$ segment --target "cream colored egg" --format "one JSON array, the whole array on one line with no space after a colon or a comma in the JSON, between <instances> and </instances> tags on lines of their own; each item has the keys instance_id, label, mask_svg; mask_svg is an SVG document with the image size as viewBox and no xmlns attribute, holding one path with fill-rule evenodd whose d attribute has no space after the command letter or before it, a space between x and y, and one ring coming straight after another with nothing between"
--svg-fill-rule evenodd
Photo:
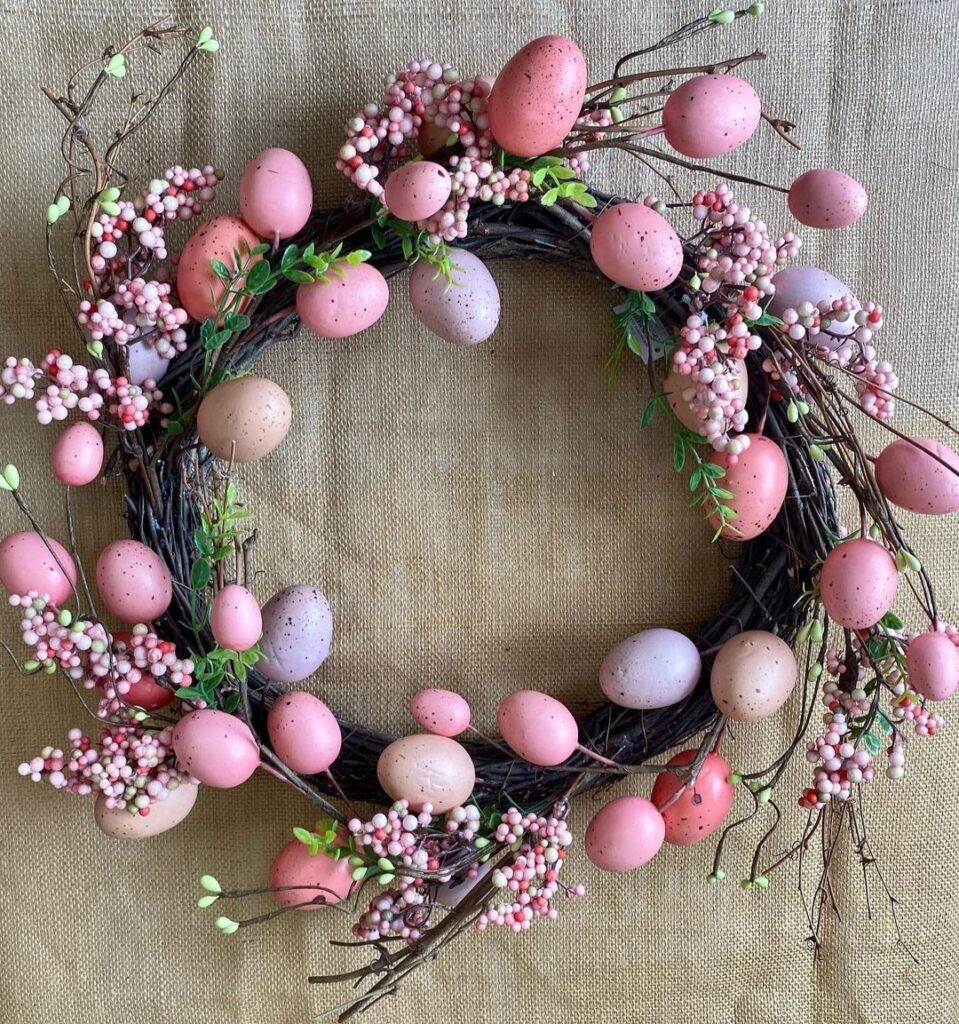
<instances>
[{"instance_id":1,"label":"cream colored egg","mask_svg":"<svg viewBox=\"0 0 959 1024\"><path fill-rule=\"evenodd\" d=\"M226 381L213 388L202 400L197 415L197 427L201 441L213 453L223 459L243 463L257 460L272 452L285 438L289 430L291 418L291 406L287 394L275 382L256 376L244 376Z\"/></svg>"},{"instance_id":2,"label":"cream colored egg","mask_svg":"<svg viewBox=\"0 0 959 1024\"><path fill-rule=\"evenodd\" d=\"M475 781L475 769L471 758L463 746L451 738L432 734L419 734L400 738L384 749L377 764L377 776L385 792L394 800L407 799L413 810L420 810L426 803L430 804L434 813L442 813L464 803L472 792Z\"/></svg>"},{"instance_id":3,"label":"cream colored egg","mask_svg":"<svg viewBox=\"0 0 959 1024\"><path fill-rule=\"evenodd\" d=\"M759 721L772 715L783 706L795 686L798 676L798 667L792 650L782 639L767 631L755 630L741 633L733 637L722 646L717 654L711 671L710 684L713 699L721 712L734 721L748 722Z\"/></svg>"},{"instance_id":4,"label":"cream colored egg","mask_svg":"<svg viewBox=\"0 0 959 1024\"><path fill-rule=\"evenodd\" d=\"M170 791L168 797L152 804L147 815L132 813L126 809L108 808L104 795L97 797L94 807L94 818L97 826L110 837L127 840L142 840L161 834L173 828L185 819L195 804L198 793L198 786L192 783L183 783Z\"/></svg>"}]
</instances>

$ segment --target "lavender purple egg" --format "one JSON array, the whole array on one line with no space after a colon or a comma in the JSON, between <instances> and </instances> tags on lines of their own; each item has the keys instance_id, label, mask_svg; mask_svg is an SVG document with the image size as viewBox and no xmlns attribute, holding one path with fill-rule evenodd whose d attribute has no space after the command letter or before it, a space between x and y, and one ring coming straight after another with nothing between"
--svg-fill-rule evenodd
<instances>
[{"instance_id":1,"label":"lavender purple egg","mask_svg":"<svg viewBox=\"0 0 959 1024\"><path fill-rule=\"evenodd\" d=\"M323 662L329 653L333 628L332 612L326 597L314 587L307 585L294 585L279 591L262 608L263 632L261 642L262 658L258 667L269 678L278 682L293 683L307 679Z\"/></svg>"},{"instance_id":2,"label":"lavender purple egg","mask_svg":"<svg viewBox=\"0 0 959 1024\"><path fill-rule=\"evenodd\" d=\"M661 628L643 630L627 638L613 648L603 661L600 671L600 686L609 700L620 706L637 709L649 709L666 707L678 703L692 692L700 677L702 666L700 655L696 646L689 638L674 630Z\"/></svg>"}]
</instances>

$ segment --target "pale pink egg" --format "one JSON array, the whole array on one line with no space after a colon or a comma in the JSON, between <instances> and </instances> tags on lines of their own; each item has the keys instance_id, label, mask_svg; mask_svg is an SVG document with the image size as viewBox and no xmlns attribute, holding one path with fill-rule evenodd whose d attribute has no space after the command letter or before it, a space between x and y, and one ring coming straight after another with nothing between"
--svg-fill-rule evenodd
<instances>
[{"instance_id":1,"label":"pale pink egg","mask_svg":"<svg viewBox=\"0 0 959 1024\"><path fill-rule=\"evenodd\" d=\"M761 120L761 103L758 94L748 82L734 75L701 75L687 80L670 93L663 109L662 122L666 139L670 146L685 156L698 159L715 158L736 149L753 135Z\"/></svg>"},{"instance_id":2,"label":"pale pink egg","mask_svg":"<svg viewBox=\"0 0 959 1024\"><path fill-rule=\"evenodd\" d=\"M495 141L506 151L520 157L539 156L561 145L581 113L587 81L587 70L584 56L575 42L561 35L547 35L529 42L507 62L493 84L488 103L489 126Z\"/></svg>"},{"instance_id":3,"label":"pale pink egg","mask_svg":"<svg viewBox=\"0 0 959 1024\"><path fill-rule=\"evenodd\" d=\"M295 838L283 847L272 862L268 875L268 886L275 891L271 895L279 905L297 907L303 910L315 910L324 905L335 904L348 897L353 886L352 867L347 856L335 859L323 850L311 855L309 847Z\"/></svg>"},{"instance_id":4,"label":"pale pink egg","mask_svg":"<svg viewBox=\"0 0 959 1024\"><path fill-rule=\"evenodd\" d=\"M868 203L868 196L861 183L852 177L832 169L822 168L808 171L793 181L788 194L788 206L793 215L802 223L813 228L826 229L842 228L858 221L865 213Z\"/></svg>"},{"instance_id":5,"label":"pale pink egg","mask_svg":"<svg viewBox=\"0 0 959 1024\"><path fill-rule=\"evenodd\" d=\"M700 678L702 666L700 654L696 646L688 637L672 629L655 628L642 631L629 637L613 648L605 658L600 669L600 685L608 700L620 706L643 710L666 707L678 703L692 692Z\"/></svg>"},{"instance_id":6,"label":"pale pink egg","mask_svg":"<svg viewBox=\"0 0 959 1024\"><path fill-rule=\"evenodd\" d=\"M410 701L410 714L419 726L428 732L442 736L455 737L468 728L471 720L471 709L467 701L460 695L452 691L441 689L424 689L416 693Z\"/></svg>"},{"instance_id":7,"label":"pale pink egg","mask_svg":"<svg viewBox=\"0 0 959 1024\"><path fill-rule=\"evenodd\" d=\"M726 539L742 541L750 540L767 530L778 515L784 502L789 482L788 466L781 448L774 441L757 434L749 434L750 446L738 456L736 463L730 466L730 458L725 452L712 454L710 461L724 469L725 473L718 483L735 496L724 503L735 511L736 516L725 524L721 535ZM716 529L720 523L715 515L709 520Z\"/></svg>"},{"instance_id":8,"label":"pale pink egg","mask_svg":"<svg viewBox=\"0 0 959 1024\"><path fill-rule=\"evenodd\" d=\"M96 565L97 587L106 610L121 621L133 624L150 622L166 612L172 600L172 582L170 573L166 565L156 552L140 542L130 539L121 539L110 544L101 552Z\"/></svg>"},{"instance_id":9,"label":"pale pink egg","mask_svg":"<svg viewBox=\"0 0 959 1024\"><path fill-rule=\"evenodd\" d=\"M895 561L887 549L881 544L865 538L857 538L838 543L825 558L820 575L821 601L828 615L834 622L849 629L866 629L876 624L893 606L898 586L899 576Z\"/></svg>"},{"instance_id":10,"label":"pale pink egg","mask_svg":"<svg viewBox=\"0 0 959 1024\"><path fill-rule=\"evenodd\" d=\"M263 631L261 642L262 657L258 665L259 670L270 679L285 683L294 683L306 679L320 666L329 654L333 629L333 617L329 603L324 595L314 587L307 585L293 585L278 592L262 608Z\"/></svg>"},{"instance_id":11,"label":"pale pink egg","mask_svg":"<svg viewBox=\"0 0 959 1024\"><path fill-rule=\"evenodd\" d=\"M627 795L610 800L591 818L585 834L585 847L587 856L592 863L601 869L613 872L624 872L636 869L651 860L660 849L665 838L665 825L663 817L651 801L638 796Z\"/></svg>"},{"instance_id":12,"label":"pale pink egg","mask_svg":"<svg viewBox=\"0 0 959 1024\"><path fill-rule=\"evenodd\" d=\"M52 604L63 605L74 591L77 580L77 570L74 560L68 551L58 542L51 538L44 539L35 531L21 531L9 535L0 542L0 583L8 594L24 596L32 590L48 596Z\"/></svg>"},{"instance_id":13,"label":"pale pink egg","mask_svg":"<svg viewBox=\"0 0 959 1024\"><path fill-rule=\"evenodd\" d=\"M177 292L182 305L193 319L199 321L215 318L217 306L224 293L226 285L214 272L211 263L217 259L233 273L237 268L233 256L234 250L244 247L251 250L261 240L240 218L229 214L221 214L204 221L184 245L177 267Z\"/></svg>"},{"instance_id":14,"label":"pale pink egg","mask_svg":"<svg viewBox=\"0 0 959 1024\"><path fill-rule=\"evenodd\" d=\"M82 486L91 482L97 478L103 466L104 446L99 432L91 423L80 421L67 427L58 435L51 452L51 466L54 473L67 486Z\"/></svg>"},{"instance_id":15,"label":"pale pink egg","mask_svg":"<svg viewBox=\"0 0 959 1024\"><path fill-rule=\"evenodd\" d=\"M846 337L857 329L853 313L860 308L859 302L844 283L830 273L815 266L789 266L773 275L772 282L776 290L767 307L770 313L780 318L787 308L795 309L802 303L808 301L815 306L822 302L830 303L847 296L851 297L853 310L845 321L832 318L827 331L821 332L810 339L811 344L831 350L838 348Z\"/></svg>"},{"instance_id":16,"label":"pale pink egg","mask_svg":"<svg viewBox=\"0 0 959 1024\"><path fill-rule=\"evenodd\" d=\"M705 420L700 418L690 405L691 399L684 398L684 392L691 391L695 392L695 386L692 382L690 376L685 376L677 372L670 361L670 368L663 382L663 392L671 410L682 425L705 436L704 427ZM748 375L744 360L730 359L731 373L731 388L729 394L731 400L739 399L745 407L748 395Z\"/></svg>"},{"instance_id":17,"label":"pale pink egg","mask_svg":"<svg viewBox=\"0 0 959 1024\"><path fill-rule=\"evenodd\" d=\"M191 712L178 720L172 732L172 743L178 764L200 782L215 788L233 788L243 783L254 773L260 762L260 754L257 742L249 727L237 717L215 709L202 709Z\"/></svg>"},{"instance_id":18,"label":"pale pink egg","mask_svg":"<svg viewBox=\"0 0 959 1024\"><path fill-rule=\"evenodd\" d=\"M259 639L262 632L262 614L258 603L252 593L244 587L237 584L230 584L218 591L212 602L210 614L210 625L213 636L219 646L237 651L244 651L254 646Z\"/></svg>"},{"instance_id":19,"label":"pale pink egg","mask_svg":"<svg viewBox=\"0 0 959 1024\"><path fill-rule=\"evenodd\" d=\"M887 500L907 510L923 515L942 515L959 511L959 454L931 437L917 437L910 439L899 438L893 441L880 453L875 464L876 482Z\"/></svg>"},{"instance_id":20,"label":"pale pink egg","mask_svg":"<svg viewBox=\"0 0 959 1024\"><path fill-rule=\"evenodd\" d=\"M590 237L590 249L593 260L601 272L618 284L630 289L641 291L655 291L665 288L679 277L683 263L683 250L681 240L669 222L654 210L641 203L620 203L609 207L599 215L593 224Z\"/></svg>"},{"instance_id":21,"label":"pale pink egg","mask_svg":"<svg viewBox=\"0 0 959 1024\"><path fill-rule=\"evenodd\" d=\"M306 225L312 209L313 195L309 172L301 159L295 154L283 148L269 148L250 159L240 177L237 188L238 204L243 220L261 237L271 239L277 238L284 239L296 234Z\"/></svg>"},{"instance_id":22,"label":"pale pink egg","mask_svg":"<svg viewBox=\"0 0 959 1024\"><path fill-rule=\"evenodd\" d=\"M343 338L359 333L376 323L386 310L390 296L388 283L380 271L367 262L354 265L347 263L338 264L338 272L326 274L327 280L300 285L296 291L296 304L297 312L304 324L317 335L327 338Z\"/></svg>"},{"instance_id":23,"label":"pale pink egg","mask_svg":"<svg viewBox=\"0 0 959 1024\"><path fill-rule=\"evenodd\" d=\"M198 785L184 782L168 792L168 796L149 805L148 814L132 813L127 809L108 808L106 795L98 795L94 805L94 819L96 824L105 834L114 838L134 841L150 838L170 830L184 820L194 807L198 793Z\"/></svg>"},{"instance_id":24,"label":"pale pink egg","mask_svg":"<svg viewBox=\"0 0 959 1024\"><path fill-rule=\"evenodd\" d=\"M377 764L377 777L383 789L392 800L408 800L411 808L417 811L430 803L433 813L442 813L465 803L471 795L475 781L475 769L470 755L462 745L448 737L431 734L418 734L397 739L382 751Z\"/></svg>"},{"instance_id":25,"label":"pale pink egg","mask_svg":"<svg viewBox=\"0 0 959 1024\"><path fill-rule=\"evenodd\" d=\"M217 385L204 396L197 412L197 428L200 439L207 449L222 459L240 463L255 461L266 456L282 443L290 429L292 410L289 398L281 387L269 379L253 375L247 375L226 380Z\"/></svg>"},{"instance_id":26,"label":"pale pink egg","mask_svg":"<svg viewBox=\"0 0 959 1024\"><path fill-rule=\"evenodd\" d=\"M723 758L714 753L708 753L702 763L695 782L685 786L683 779L674 773L665 771L657 775L650 797L651 802L661 811L665 826L665 841L671 844L684 846L698 843L710 835L720 826L731 810L735 795L735 787L728 781L732 769ZM694 749L681 752L666 762L670 766L689 766L699 753ZM674 795L684 786L681 794L673 800Z\"/></svg>"},{"instance_id":27,"label":"pale pink egg","mask_svg":"<svg viewBox=\"0 0 959 1024\"><path fill-rule=\"evenodd\" d=\"M386 207L393 216L405 221L419 221L428 219L443 208L451 193L452 183L449 173L442 165L429 161L413 161L401 165L389 174L384 188L384 199Z\"/></svg>"},{"instance_id":28,"label":"pale pink egg","mask_svg":"<svg viewBox=\"0 0 959 1024\"><path fill-rule=\"evenodd\" d=\"M166 359L158 353L155 347L142 341L134 341L126 346L127 368L127 375L131 384L142 385L148 378L158 384L170 366L170 360Z\"/></svg>"},{"instance_id":29,"label":"pale pink egg","mask_svg":"<svg viewBox=\"0 0 959 1024\"><path fill-rule=\"evenodd\" d=\"M452 284L433 264L421 259L409 270L408 284L411 304L418 319L439 337L454 344L473 345L487 340L495 331L499 321L501 305L497 286L485 263L467 250L452 248L449 254L452 271Z\"/></svg>"},{"instance_id":30,"label":"pale pink egg","mask_svg":"<svg viewBox=\"0 0 959 1024\"><path fill-rule=\"evenodd\" d=\"M959 650L947 634L935 632L925 632L910 640L906 649L907 682L910 689L928 699L936 701L945 700L952 696L959 685Z\"/></svg>"},{"instance_id":31,"label":"pale pink egg","mask_svg":"<svg viewBox=\"0 0 959 1024\"><path fill-rule=\"evenodd\" d=\"M521 758L533 764L544 766L558 765L570 757L578 745L578 724L569 709L559 701L540 691L522 690L508 695L500 702L497 712L497 725L503 740Z\"/></svg>"},{"instance_id":32,"label":"pale pink egg","mask_svg":"<svg viewBox=\"0 0 959 1024\"><path fill-rule=\"evenodd\" d=\"M791 648L778 636L763 630L751 630L737 634L723 644L714 660L710 675L710 688L713 699L720 711L733 721L754 722L767 718L779 710L790 696L798 679L798 666Z\"/></svg>"},{"instance_id":33,"label":"pale pink egg","mask_svg":"<svg viewBox=\"0 0 959 1024\"><path fill-rule=\"evenodd\" d=\"M275 700L269 711L267 721L269 736L275 754L293 771L306 776L325 772L339 755L342 742L341 730L334 715L323 701L305 691L288 691Z\"/></svg>"}]
</instances>

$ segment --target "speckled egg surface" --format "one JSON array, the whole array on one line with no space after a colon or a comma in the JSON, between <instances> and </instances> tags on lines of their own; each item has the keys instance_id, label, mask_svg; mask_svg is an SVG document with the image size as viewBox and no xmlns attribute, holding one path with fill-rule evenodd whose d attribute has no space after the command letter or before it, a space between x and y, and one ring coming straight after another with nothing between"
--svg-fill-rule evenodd
<instances>
[{"instance_id":1,"label":"speckled egg surface","mask_svg":"<svg viewBox=\"0 0 959 1024\"><path fill-rule=\"evenodd\" d=\"M210 612L210 628L216 642L222 647L238 651L245 651L252 647L258 640L262 631L262 616L258 602L252 593L243 586L236 584L229 584L218 591L212 602Z\"/></svg>"},{"instance_id":2,"label":"speckled egg surface","mask_svg":"<svg viewBox=\"0 0 959 1024\"><path fill-rule=\"evenodd\" d=\"M877 484L887 499L900 507L919 514L930 515L942 515L959 511L959 455L935 439L927 437L916 437L911 439L898 438L885 447L876 460L875 473Z\"/></svg>"},{"instance_id":3,"label":"speckled egg surface","mask_svg":"<svg viewBox=\"0 0 959 1024\"><path fill-rule=\"evenodd\" d=\"M726 452L714 454L709 460L724 469L725 474L719 481L722 487L733 494L734 498L725 500L725 504L736 512L736 516L723 528L722 535L726 539L744 541L754 538L769 528L781 510L788 489L789 477L788 465L781 448L773 441L760 435L751 434L749 447L739 455L735 464L730 465L730 459ZM714 516L710 521L715 528L719 526L718 520Z\"/></svg>"},{"instance_id":4,"label":"speckled egg surface","mask_svg":"<svg viewBox=\"0 0 959 1024\"><path fill-rule=\"evenodd\" d=\"M828 615L835 623L850 629L865 629L876 624L891 608L897 592L899 575L894 559L883 545L865 538L856 538L838 543L829 553L823 563L820 578L821 600Z\"/></svg>"},{"instance_id":5,"label":"speckled egg surface","mask_svg":"<svg viewBox=\"0 0 959 1024\"><path fill-rule=\"evenodd\" d=\"M686 156L697 159L712 158L724 155L740 146L753 135L761 120L761 101L754 88L743 79L728 74L698 76L687 80L670 93L663 110L663 126L666 139L671 147Z\"/></svg>"},{"instance_id":6,"label":"speckled egg surface","mask_svg":"<svg viewBox=\"0 0 959 1024\"><path fill-rule=\"evenodd\" d=\"M249 375L225 381L212 389L201 401L197 415L197 428L201 441L209 450L222 459L243 463L257 460L272 452L285 438L289 430L291 419L291 405L288 397L279 385L265 378Z\"/></svg>"},{"instance_id":7,"label":"speckled egg surface","mask_svg":"<svg viewBox=\"0 0 959 1024\"><path fill-rule=\"evenodd\" d=\"M381 272L367 262L354 265L347 263L338 264L337 273L329 272L326 280L300 285L296 292L296 306L298 315L310 330L323 338L340 338L352 336L368 328L378 320L386 310L390 297L388 284Z\"/></svg>"},{"instance_id":8,"label":"speckled egg surface","mask_svg":"<svg viewBox=\"0 0 959 1024\"><path fill-rule=\"evenodd\" d=\"M0 541L0 583L9 595L26 595L32 590L48 595L53 604L60 605L67 601L73 592L77 579L76 565L70 553L57 541L52 538L43 539L38 533L29 530L12 533Z\"/></svg>"},{"instance_id":9,"label":"speckled egg surface","mask_svg":"<svg viewBox=\"0 0 959 1024\"><path fill-rule=\"evenodd\" d=\"M410 700L410 713L416 723L427 732L449 737L455 737L469 727L471 719L471 711L469 703L460 694L444 689L431 688L418 691Z\"/></svg>"},{"instance_id":10,"label":"speckled egg surface","mask_svg":"<svg viewBox=\"0 0 959 1024\"><path fill-rule=\"evenodd\" d=\"M906 663L909 688L930 700L945 700L952 696L959 685L959 650L948 635L938 632L928 632L920 634L909 641L906 650Z\"/></svg>"},{"instance_id":11,"label":"speckled egg surface","mask_svg":"<svg viewBox=\"0 0 959 1024\"><path fill-rule=\"evenodd\" d=\"M385 204L392 215L404 221L415 221L426 220L443 208L451 193L452 181L446 168L437 163L423 160L402 164L388 175L384 191Z\"/></svg>"},{"instance_id":12,"label":"speckled egg surface","mask_svg":"<svg viewBox=\"0 0 959 1024\"><path fill-rule=\"evenodd\" d=\"M269 678L279 682L292 683L304 680L320 666L329 653L333 629L333 617L329 603L324 595L314 587L307 585L293 585L278 592L262 608L263 632L261 642L262 657L258 667Z\"/></svg>"},{"instance_id":13,"label":"speckled egg surface","mask_svg":"<svg viewBox=\"0 0 959 1024\"><path fill-rule=\"evenodd\" d=\"M693 691L700 677L702 666L700 655L696 645L686 636L674 630L662 628L651 628L630 636L614 647L605 658L600 669L600 686L609 700L620 706L638 709L649 709L666 707L681 701Z\"/></svg>"},{"instance_id":14,"label":"speckled egg surface","mask_svg":"<svg viewBox=\"0 0 959 1024\"><path fill-rule=\"evenodd\" d=\"M274 147L264 150L248 161L238 182L237 196L240 212L247 225L262 238L271 239L276 238L285 239L299 232L306 224L312 208L312 186L308 170L301 159L295 154L283 148Z\"/></svg>"},{"instance_id":15,"label":"speckled egg surface","mask_svg":"<svg viewBox=\"0 0 959 1024\"><path fill-rule=\"evenodd\" d=\"M272 862L268 875L268 886L279 891L272 892L273 900L282 906L298 907L304 910L318 910L324 903L329 904L337 903L348 896L353 886L351 865L348 857L336 859L322 851L311 855L308 847L298 840L294 839L283 847ZM303 888L285 888L291 886Z\"/></svg>"},{"instance_id":16,"label":"speckled egg surface","mask_svg":"<svg viewBox=\"0 0 959 1024\"><path fill-rule=\"evenodd\" d=\"M339 755L342 739L340 727L334 715L324 702L310 693L303 691L288 691L276 699L270 708L267 718L268 731L274 752L289 768L300 774L311 775L326 771Z\"/></svg>"},{"instance_id":17,"label":"speckled egg surface","mask_svg":"<svg viewBox=\"0 0 959 1024\"><path fill-rule=\"evenodd\" d=\"M640 291L654 291L664 289L677 278L682 268L683 254L681 241L670 223L658 213L645 205L637 203L619 203L603 211L593 224L590 239L591 256L599 270L613 281L624 287Z\"/></svg>"},{"instance_id":18,"label":"speckled egg surface","mask_svg":"<svg viewBox=\"0 0 959 1024\"><path fill-rule=\"evenodd\" d=\"M727 816L734 802L735 788L728 780L732 769L723 758L713 752L705 756L694 783L686 785L681 777L671 772L663 772L657 775L650 797L651 802L660 809L665 823L665 841L673 845L692 845L705 839L719 827ZM687 766L693 763L698 752L695 748L678 753L666 763L670 766Z\"/></svg>"},{"instance_id":19,"label":"speckled egg surface","mask_svg":"<svg viewBox=\"0 0 959 1024\"><path fill-rule=\"evenodd\" d=\"M865 213L868 203L868 196L861 183L854 178L832 169L821 168L807 171L796 179L791 186L788 196L788 206L793 215L802 223L813 228L830 229L846 227L858 221Z\"/></svg>"},{"instance_id":20,"label":"speckled egg surface","mask_svg":"<svg viewBox=\"0 0 959 1024\"><path fill-rule=\"evenodd\" d=\"M586 853L591 862L601 869L613 872L623 872L633 870L648 862L661 848L665 835L665 824L662 816L651 802L639 796L626 795L613 799L597 811L587 826L584 842Z\"/></svg>"},{"instance_id":21,"label":"speckled egg surface","mask_svg":"<svg viewBox=\"0 0 959 1024\"><path fill-rule=\"evenodd\" d=\"M495 281L484 263L472 253L459 249L450 249L450 255L453 271L451 285L433 265L424 260L418 261L409 272L409 297L415 313L422 323L441 338L454 344L471 345L487 340L498 326L500 311L500 297Z\"/></svg>"},{"instance_id":22,"label":"speckled egg surface","mask_svg":"<svg viewBox=\"0 0 959 1024\"><path fill-rule=\"evenodd\" d=\"M253 774L260 762L259 747L249 727L237 717L215 709L203 709L191 712L178 720L173 729L172 742L178 764L199 781L214 788L233 788L243 783Z\"/></svg>"},{"instance_id":23,"label":"speckled egg surface","mask_svg":"<svg viewBox=\"0 0 959 1024\"><path fill-rule=\"evenodd\" d=\"M734 721L753 722L769 717L781 708L791 694L798 677L798 667L791 648L782 639L771 633L760 630L749 630L734 636L721 647L715 658L710 675L710 687L713 699L720 711Z\"/></svg>"},{"instance_id":24,"label":"speckled egg surface","mask_svg":"<svg viewBox=\"0 0 959 1024\"><path fill-rule=\"evenodd\" d=\"M198 786L192 783L182 783L174 789L170 790L167 798L153 802L148 815L132 814L126 809L108 808L105 795L97 796L94 806L94 821L106 835L119 839L136 841L153 837L173 828L185 819L194 807L198 793Z\"/></svg>"},{"instance_id":25,"label":"speckled egg surface","mask_svg":"<svg viewBox=\"0 0 959 1024\"><path fill-rule=\"evenodd\" d=\"M570 757L578 744L578 726L574 717L566 706L554 698L540 691L522 690L510 694L500 702L497 712L497 724L500 734L509 747L523 759L533 764L548 766L560 764Z\"/></svg>"},{"instance_id":26,"label":"speckled egg surface","mask_svg":"<svg viewBox=\"0 0 959 1024\"><path fill-rule=\"evenodd\" d=\"M106 610L123 622L134 624L150 622L165 613L172 601L172 582L168 568L159 555L147 546L132 539L121 539L110 544L101 552L96 564L96 576L97 588Z\"/></svg>"},{"instance_id":27,"label":"speckled egg surface","mask_svg":"<svg viewBox=\"0 0 959 1024\"><path fill-rule=\"evenodd\" d=\"M92 423L80 421L69 425L58 435L51 452L51 468L59 480L69 486L84 486L97 478L102 468L104 455L104 446L99 432Z\"/></svg>"},{"instance_id":28,"label":"speckled egg surface","mask_svg":"<svg viewBox=\"0 0 959 1024\"><path fill-rule=\"evenodd\" d=\"M427 803L431 804L434 813L442 813L466 802L472 792L475 781L475 770L472 760L464 747L451 738L432 734L418 734L397 739L383 750L377 764L377 777L384 790L393 800L407 799L412 810L419 810Z\"/></svg>"},{"instance_id":29,"label":"speckled egg surface","mask_svg":"<svg viewBox=\"0 0 959 1024\"><path fill-rule=\"evenodd\" d=\"M181 303L193 319L200 321L214 317L225 286L212 270L211 261L218 260L233 272L236 268L232 253L244 243L249 249L255 247L261 239L239 218L229 214L221 214L204 221L190 237L183 248L177 268L177 292Z\"/></svg>"}]
</instances>

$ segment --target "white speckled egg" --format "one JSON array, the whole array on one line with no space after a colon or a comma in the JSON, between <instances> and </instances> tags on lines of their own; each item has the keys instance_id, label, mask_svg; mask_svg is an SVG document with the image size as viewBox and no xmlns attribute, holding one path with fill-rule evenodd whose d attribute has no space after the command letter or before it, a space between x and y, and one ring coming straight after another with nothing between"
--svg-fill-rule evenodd
<instances>
[{"instance_id":1,"label":"white speckled egg","mask_svg":"<svg viewBox=\"0 0 959 1024\"><path fill-rule=\"evenodd\" d=\"M702 666L699 652L695 644L683 634L670 629L654 628L642 631L629 637L613 648L603 661L600 671L600 686L609 700L620 706L637 709L649 709L666 707L678 703L692 692L700 677Z\"/></svg>"},{"instance_id":2,"label":"white speckled egg","mask_svg":"<svg viewBox=\"0 0 959 1024\"><path fill-rule=\"evenodd\" d=\"M487 340L497 328L500 314L500 297L495 281L484 263L476 256L465 250L453 248L449 251L453 270L453 281L451 285L434 265L424 260L417 261L409 273L409 295L415 313L424 325L444 340L461 345L472 345Z\"/></svg>"},{"instance_id":3,"label":"white speckled egg","mask_svg":"<svg viewBox=\"0 0 959 1024\"><path fill-rule=\"evenodd\" d=\"M263 674L276 681L290 683L302 681L314 672L328 656L332 637L333 619L330 606L324 595L310 585L294 585L281 590L264 605L262 611L263 632L261 640L262 658L258 665Z\"/></svg>"}]
</instances>

